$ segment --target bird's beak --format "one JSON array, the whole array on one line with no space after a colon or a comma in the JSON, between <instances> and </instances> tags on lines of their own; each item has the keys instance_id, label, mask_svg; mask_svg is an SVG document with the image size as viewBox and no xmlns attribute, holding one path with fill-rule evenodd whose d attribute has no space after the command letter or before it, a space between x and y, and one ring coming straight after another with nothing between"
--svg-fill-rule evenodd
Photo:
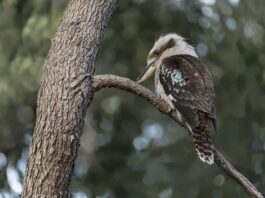
<instances>
[{"instance_id":1,"label":"bird's beak","mask_svg":"<svg viewBox=\"0 0 265 198\"><path fill-rule=\"evenodd\" d=\"M139 83L140 83L144 81L150 77L151 76L152 76L156 69L156 68L155 64L154 64L156 60L147 65L143 71L137 79L136 82Z\"/></svg>"}]
</instances>

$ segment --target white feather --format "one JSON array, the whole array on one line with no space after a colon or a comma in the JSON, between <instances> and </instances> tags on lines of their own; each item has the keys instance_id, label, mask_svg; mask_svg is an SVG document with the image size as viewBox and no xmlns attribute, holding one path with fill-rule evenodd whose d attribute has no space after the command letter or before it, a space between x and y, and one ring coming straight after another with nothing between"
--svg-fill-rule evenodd
<instances>
[{"instance_id":1,"label":"white feather","mask_svg":"<svg viewBox=\"0 0 265 198\"><path fill-rule=\"evenodd\" d=\"M210 165L212 165L214 162L214 156L212 152L211 155L212 156L207 156L208 159L205 159L206 156L203 156L201 152L200 153L198 149L196 149L197 153L198 156L200 160Z\"/></svg>"}]
</instances>

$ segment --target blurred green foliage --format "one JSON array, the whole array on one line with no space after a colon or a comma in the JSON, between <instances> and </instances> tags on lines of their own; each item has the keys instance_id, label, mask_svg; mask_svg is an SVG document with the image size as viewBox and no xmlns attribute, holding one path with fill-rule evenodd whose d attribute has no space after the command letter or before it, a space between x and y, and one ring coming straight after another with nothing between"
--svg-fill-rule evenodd
<instances>
[{"instance_id":1,"label":"blurred green foliage","mask_svg":"<svg viewBox=\"0 0 265 198\"><path fill-rule=\"evenodd\" d=\"M145 64L146 56L154 41L162 34L176 32L196 42L195 47L202 61L208 66L214 77L217 102L217 110L218 132L212 134L213 141L226 157L265 194L265 48L264 37L265 17L264 10L265 2L261 0L252 1L242 0L202 0L198 1L186 0L121 0L107 29L96 66L96 74L109 73L136 79ZM243 190L215 166L209 167L198 160L191 139L184 130L166 116L162 115L145 101L137 96L114 89L105 89L96 94L93 103L88 111L78 159L72 184L73 197L155 197L164 198L187 197L248 197ZM50 40L55 32L67 2L60 0L0 0L0 7L0 174L0 197L15 197L19 194L35 117L36 99L42 68L50 46ZM153 79L143 84L153 90Z\"/></svg>"}]
</instances>

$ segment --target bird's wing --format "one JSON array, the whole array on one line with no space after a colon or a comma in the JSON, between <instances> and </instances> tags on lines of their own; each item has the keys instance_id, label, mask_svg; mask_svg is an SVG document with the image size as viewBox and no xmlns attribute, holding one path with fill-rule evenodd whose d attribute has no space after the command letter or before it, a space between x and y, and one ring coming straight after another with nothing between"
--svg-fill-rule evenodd
<instances>
[{"instance_id":1,"label":"bird's wing","mask_svg":"<svg viewBox=\"0 0 265 198\"><path fill-rule=\"evenodd\" d=\"M198 110L205 113L213 120L214 126L216 117L215 112L215 98L213 85L213 81L211 75L205 66L200 63L197 58L187 55L174 55L163 60L160 67L159 76L161 84L163 87L165 92L169 98L175 106L180 112L188 123L192 128L199 126Z\"/></svg>"}]
</instances>

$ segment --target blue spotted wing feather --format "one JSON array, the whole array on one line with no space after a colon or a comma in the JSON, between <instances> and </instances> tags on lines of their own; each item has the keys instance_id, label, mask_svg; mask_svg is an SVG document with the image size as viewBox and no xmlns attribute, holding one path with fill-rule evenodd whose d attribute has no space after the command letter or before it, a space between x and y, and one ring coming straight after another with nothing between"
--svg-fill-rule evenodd
<instances>
[{"instance_id":1,"label":"blue spotted wing feather","mask_svg":"<svg viewBox=\"0 0 265 198\"><path fill-rule=\"evenodd\" d=\"M162 85L166 94L169 95L171 94L175 101L172 101L175 106L179 108L183 109L184 118L190 123L197 123L191 127L199 126L196 116L192 116L192 114L197 114L198 110L206 113L212 119L216 119L215 108L215 99L213 86L213 82L210 74L206 68L194 57L187 55L177 55L164 59L160 68L160 74L159 78ZM185 114L188 116L185 118Z\"/></svg>"}]
</instances>

